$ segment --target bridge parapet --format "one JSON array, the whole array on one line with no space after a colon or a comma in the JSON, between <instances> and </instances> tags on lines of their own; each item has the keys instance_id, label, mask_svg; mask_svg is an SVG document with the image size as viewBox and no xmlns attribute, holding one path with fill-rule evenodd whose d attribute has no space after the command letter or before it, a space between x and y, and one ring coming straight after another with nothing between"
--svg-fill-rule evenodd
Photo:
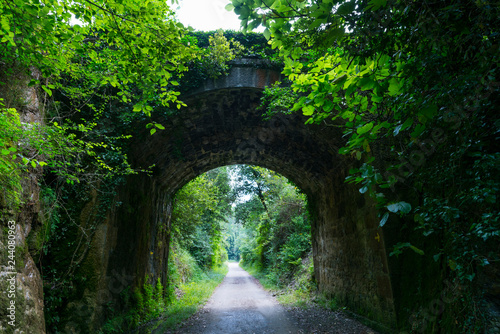
<instances>
[{"instance_id":1,"label":"bridge parapet","mask_svg":"<svg viewBox=\"0 0 500 334\"><path fill-rule=\"evenodd\" d=\"M266 86L270 86L277 81L281 80L281 72L269 61L264 59L246 58L240 58L229 62L232 66L228 74L215 79L207 80L198 88L191 91L184 96L189 97L202 94L206 92L217 90L233 88L254 88L262 91Z\"/></svg>"}]
</instances>

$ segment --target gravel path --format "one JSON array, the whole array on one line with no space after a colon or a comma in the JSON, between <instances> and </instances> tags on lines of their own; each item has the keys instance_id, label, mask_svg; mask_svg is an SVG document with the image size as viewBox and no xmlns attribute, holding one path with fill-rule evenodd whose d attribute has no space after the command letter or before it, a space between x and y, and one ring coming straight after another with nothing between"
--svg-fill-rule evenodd
<instances>
[{"instance_id":1,"label":"gravel path","mask_svg":"<svg viewBox=\"0 0 500 334\"><path fill-rule=\"evenodd\" d=\"M181 328L171 333L186 334L228 334L245 333L266 334L270 333L279 334L345 333L360 334L376 334L376 332L354 320L348 318L341 312L328 311L319 307L299 308L283 307L268 293L262 287L259 282L245 271L239 267L237 263L229 263L229 272L221 284L204 307L196 314L183 324Z\"/></svg>"}]
</instances>

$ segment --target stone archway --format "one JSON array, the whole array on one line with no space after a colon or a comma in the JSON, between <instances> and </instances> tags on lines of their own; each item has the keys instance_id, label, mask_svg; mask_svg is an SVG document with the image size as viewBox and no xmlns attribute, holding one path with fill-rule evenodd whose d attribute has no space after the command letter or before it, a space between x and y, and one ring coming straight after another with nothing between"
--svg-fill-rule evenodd
<instances>
[{"instance_id":1,"label":"stone archway","mask_svg":"<svg viewBox=\"0 0 500 334\"><path fill-rule=\"evenodd\" d=\"M119 200L124 203L109 215L106 225L101 226L94 240L94 252L89 255L89 262L94 269L95 288L86 292L86 298L95 301L90 305L92 321L87 323L89 330L101 323L103 317L100 306L117 297L120 288L132 283L137 286L146 280L166 282L171 205L171 199L175 192L198 175L217 167L233 164L252 164L271 169L294 181L308 196L314 220L312 230L315 276L320 290L355 312L392 328L396 321L394 302L383 234L379 227L375 207L367 197L360 194L356 186L344 184L345 177L357 161L337 154L341 143L341 133L332 124L304 125L305 119L296 113L289 115L279 114L266 121L257 109L260 103L262 88L279 78L279 72L263 68L263 64L250 61L242 61L235 64L229 76L213 81L207 82L205 86L183 98L188 106L172 117L157 120L167 127L153 136L146 135L136 141L132 158L137 164L145 166L155 164L153 175L149 177L144 175L132 177L120 191ZM75 315L73 321L81 323L79 316Z\"/></svg>"}]
</instances>

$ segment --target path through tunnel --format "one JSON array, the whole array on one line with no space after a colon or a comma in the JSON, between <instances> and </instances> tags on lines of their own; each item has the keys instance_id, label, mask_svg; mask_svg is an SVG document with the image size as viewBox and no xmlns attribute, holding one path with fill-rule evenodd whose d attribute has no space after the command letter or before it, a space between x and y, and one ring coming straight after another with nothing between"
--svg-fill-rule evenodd
<instances>
[{"instance_id":1,"label":"path through tunnel","mask_svg":"<svg viewBox=\"0 0 500 334\"><path fill-rule=\"evenodd\" d=\"M131 159L138 165L146 166L155 165L152 176L134 175L120 191L119 198L123 204L109 216L107 225L95 242L101 250L97 266L105 269L98 283L101 289L107 289L112 272L124 272L133 279L136 286L146 281L154 282L159 278L164 284L167 280L167 262L173 195L192 179L214 168L236 164L248 164L271 169L293 181L308 197L312 219L311 232L315 275L319 290L354 312L389 326L395 323L394 301L382 230L378 226L377 212L373 203L354 186L344 182L350 168L356 165L357 160L337 154L342 144L342 134L332 124L305 125L305 118L298 114L277 114L266 120L258 109L263 88L279 78L278 73L246 65L234 66L229 76L208 83L197 91L182 97L187 106L174 116L156 120L167 128L151 136L145 136L137 142ZM107 296L96 296L97 305L105 305ZM93 323L103 321L96 307Z\"/></svg>"}]
</instances>

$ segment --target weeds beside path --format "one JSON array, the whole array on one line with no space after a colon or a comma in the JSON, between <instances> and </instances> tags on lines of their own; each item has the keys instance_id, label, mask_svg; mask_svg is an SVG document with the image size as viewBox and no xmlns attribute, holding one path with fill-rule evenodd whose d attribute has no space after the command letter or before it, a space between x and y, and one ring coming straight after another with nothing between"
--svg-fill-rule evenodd
<instances>
[{"instance_id":1,"label":"weeds beside path","mask_svg":"<svg viewBox=\"0 0 500 334\"><path fill-rule=\"evenodd\" d=\"M180 285L177 299L170 304L160 318L154 320L139 329L135 333L140 334L145 333L158 334L167 332L169 330L175 330L180 324L198 311L210 297L215 289L222 281L226 275L228 270L227 265L221 267L208 273L205 278Z\"/></svg>"}]
</instances>

